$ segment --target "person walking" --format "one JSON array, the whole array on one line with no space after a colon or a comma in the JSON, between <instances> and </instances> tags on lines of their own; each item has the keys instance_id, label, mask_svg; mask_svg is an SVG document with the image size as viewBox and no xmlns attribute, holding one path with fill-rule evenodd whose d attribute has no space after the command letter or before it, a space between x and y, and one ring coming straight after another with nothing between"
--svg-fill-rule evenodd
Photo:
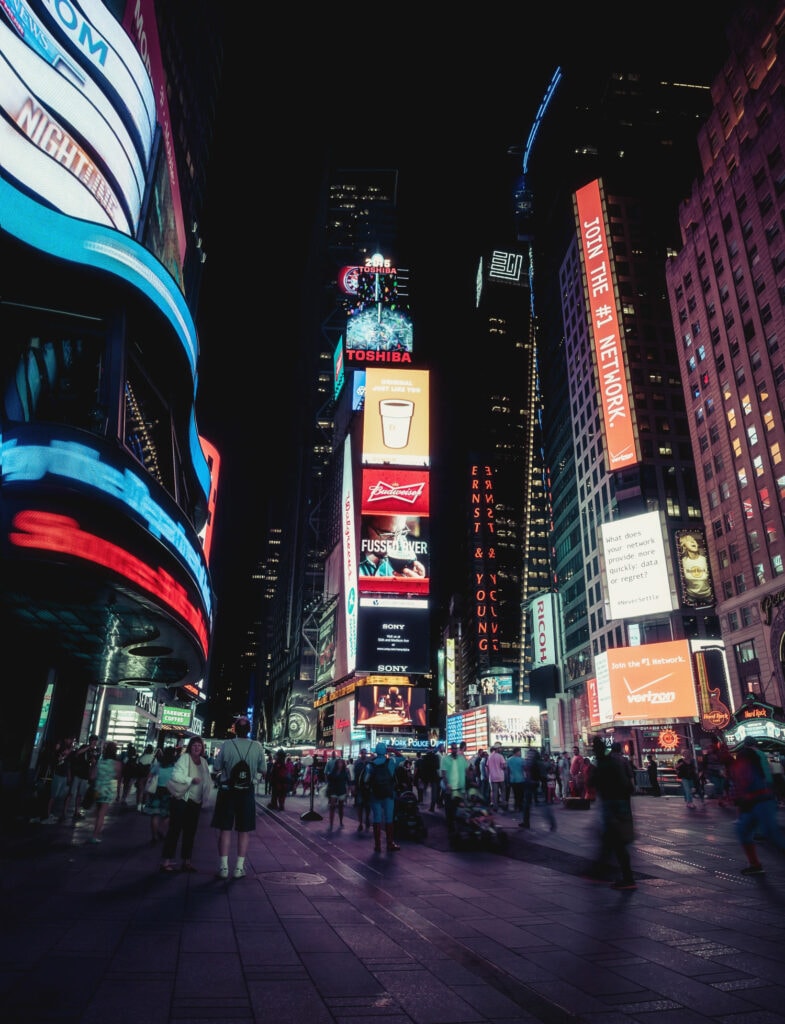
<instances>
[{"instance_id":1,"label":"person walking","mask_svg":"<svg viewBox=\"0 0 785 1024\"><path fill-rule=\"evenodd\" d=\"M137 775L138 765L138 753L134 744L129 742L120 757L121 763L121 774L117 781L117 802L126 803L128 795L132 787Z\"/></svg>"},{"instance_id":2,"label":"person walking","mask_svg":"<svg viewBox=\"0 0 785 1024\"><path fill-rule=\"evenodd\" d=\"M147 744L143 752L139 757L137 763L137 768L134 780L134 787L136 791L136 803L138 812L142 812L145 801L145 789L155 756L155 751L152 744Z\"/></svg>"},{"instance_id":3,"label":"person walking","mask_svg":"<svg viewBox=\"0 0 785 1024\"><path fill-rule=\"evenodd\" d=\"M441 777L440 772L440 757L436 749L430 748L423 756L420 762L418 771L424 785L423 792L424 798L426 793L430 792L430 798L429 811L434 812L440 800Z\"/></svg>"},{"instance_id":4,"label":"person walking","mask_svg":"<svg viewBox=\"0 0 785 1024\"><path fill-rule=\"evenodd\" d=\"M65 801L63 816L67 817L69 803L73 802L73 823L76 824L78 820L84 818L85 812L82 806L91 782L95 776L97 762L100 756L98 735L91 735L88 742L79 747L73 752L69 761L71 776L71 786Z\"/></svg>"},{"instance_id":5,"label":"person walking","mask_svg":"<svg viewBox=\"0 0 785 1024\"><path fill-rule=\"evenodd\" d=\"M328 831L332 833L337 810L340 830L344 827L344 809L349 787L349 770L346 762L343 758L338 757L327 777L326 786L326 794L328 801L329 824Z\"/></svg>"},{"instance_id":6,"label":"person walking","mask_svg":"<svg viewBox=\"0 0 785 1024\"><path fill-rule=\"evenodd\" d=\"M501 811L506 809L505 789L506 783L506 760L502 752L502 746L500 742L495 742L488 758L487 771L490 785L491 809Z\"/></svg>"},{"instance_id":7,"label":"person walking","mask_svg":"<svg viewBox=\"0 0 785 1024\"><path fill-rule=\"evenodd\" d=\"M563 750L557 761L559 790L558 795L563 802L570 794L570 759L567 752Z\"/></svg>"},{"instance_id":8,"label":"person walking","mask_svg":"<svg viewBox=\"0 0 785 1024\"><path fill-rule=\"evenodd\" d=\"M593 752L597 762L592 767L591 784L599 799L601 816L600 849L590 875L601 878L607 868L609 857L614 856L621 871L621 878L612 884L614 889L631 890L637 888L632 870L629 849L634 837L634 827L631 803L631 797L634 791L634 774L629 760L624 757L620 743L614 742L608 752L602 737L597 736L593 742Z\"/></svg>"},{"instance_id":9,"label":"person walking","mask_svg":"<svg viewBox=\"0 0 785 1024\"><path fill-rule=\"evenodd\" d=\"M237 834L237 852L233 878L238 879L246 876L245 864L251 833L256 829L256 781L265 769L265 754L261 743L249 738L251 723L245 715L235 719L234 728L235 738L227 740L221 747L214 760L213 771L220 776L211 826L219 831L218 844L219 862L217 872L217 878L229 878L228 859L233 828ZM237 771L233 772L241 761L245 761L248 767L246 784L242 786L236 779Z\"/></svg>"},{"instance_id":10,"label":"person walking","mask_svg":"<svg viewBox=\"0 0 785 1024\"><path fill-rule=\"evenodd\" d=\"M690 750L684 749L675 766L676 775L680 782L686 807L693 810L696 806L694 800L698 784L698 776L697 769Z\"/></svg>"},{"instance_id":11,"label":"person walking","mask_svg":"<svg viewBox=\"0 0 785 1024\"><path fill-rule=\"evenodd\" d=\"M364 773L371 760L365 747L361 748L359 756L355 763L354 774L355 806L357 810L358 824L356 832L360 833L364 831L371 832L371 813L370 790L364 783L363 778Z\"/></svg>"},{"instance_id":12,"label":"person walking","mask_svg":"<svg viewBox=\"0 0 785 1024\"><path fill-rule=\"evenodd\" d=\"M712 787L712 795L717 798L719 807L727 807L732 806L729 796L729 782L727 774L732 758L726 744L716 735L711 741L710 745L704 756L704 769L707 781Z\"/></svg>"},{"instance_id":13,"label":"person walking","mask_svg":"<svg viewBox=\"0 0 785 1024\"><path fill-rule=\"evenodd\" d=\"M444 799L445 815L448 831L451 835L455 830L455 823L457 804L466 797L467 777L467 759L460 754L457 743L452 742L448 753L442 757L440 767L444 789Z\"/></svg>"},{"instance_id":14,"label":"person walking","mask_svg":"<svg viewBox=\"0 0 785 1024\"><path fill-rule=\"evenodd\" d=\"M279 749L276 753L270 772L270 800L267 806L271 809L283 811L285 807L285 803L292 781L292 774L284 749Z\"/></svg>"},{"instance_id":15,"label":"person walking","mask_svg":"<svg viewBox=\"0 0 785 1024\"><path fill-rule=\"evenodd\" d=\"M95 799L96 813L92 837L87 841L92 844L98 844L102 841L101 836L109 804L114 800L118 780L121 773L121 765L118 759L118 751L117 744L112 741L108 741L104 744L101 756L97 763L95 781Z\"/></svg>"},{"instance_id":16,"label":"person walking","mask_svg":"<svg viewBox=\"0 0 785 1024\"><path fill-rule=\"evenodd\" d=\"M507 766L510 785L513 797L513 808L515 813L522 813L523 809L525 782L525 766L520 747L514 747L511 755L507 760Z\"/></svg>"},{"instance_id":17,"label":"person walking","mask_svg":"<svg viewBox=\"0 0 785 1024\"><path fill-rule=\"evenodd\" d=\"M777 802L774 794L773 781L767 758L757 748L753 739L747 736L742 746L734 755L731 765L732 793L739 815L735 824L736 835L747 858L747 865L740 870L743 875L762 875L766 871L759 859L755 840L759 835L777 848L781 853L785 853L785 839L777 821Z\"/></svg>"},{"instance_id":18,"label":"person walking","mask_svg":"<svg viewBox=\"0 0 785 1024\"><path fill-rule=\"evenodd\" d=\"M170 802L170 824L164 843L160 868L161 872L173 872L175 868L172 861L181 837L182 872L196 872L191 860L195 837L202 808L212 802L213 784L205 752L204 742L201 737L194 736L189 741L184 752L176 761L168 786L172 798Z\"/></svg>"},{"instance_id":19,"label":"person walking","mask_svg":"<svg viewBox=\"0 0 785 1024\"><path fill-rule=\"evenodd\" d=\"M151 835L151 844L155 845L159 840L164 840L169 820L171 795L167 787L172 775L177 756L174 746L166 746L151 766L150 777L156 778L157 784L155 790L151 793L148 788L143 813L150 817Z\"/></svg>"},{"instance_id":20,"label":"person walking","mask_svg":"<svg viewBox=\"0 0 785 1024\"><path fill-rule=\"evenodd\" d=\"M393 756L388 758L386 743L380 741L376 744L375 751L376 756L365 769L370 785L371 812L374 838L374 852L381 853L381 837L383 829L386 837L386 847L388 852L401 850L394 837L394 818L395 790L394 777L398 759Z\"/></svg>"},{"instance_id":21,"label":"person walking","mask_svg":"<svg viewBox=\"0 0 785 1024\"><path fill-rule=\"evenodd\" d=\"M650 753L647 757L647 763L646 767L649 783L649 787L653 796L657 797L661 796L661 788L659 782L659 767L654 755Z\"/></svg>"},{"instance_id":22,"label":"person walking","mask_svg":"<svg viewBox=\"0 0 785 1024\"><path fill-rule=\"evenodd\" d=\"M524 759L524 780L522 815L522 819L519 823L519 827L527 829L531 828L531 811L532 805L538 805L537 796L547 778L547 771L545 762L538 748L530 746ZM556 823L553 806L547 799L542 801L543 813L551 831L556 831Z\"/></svg>"},{"instance_id":23,"label":"person walking","mask_svg":"<svg viewBox=\"0 0 785 1024\"><path fill-rule=\"evenodd\" d=\"M73 739L65 738L55 745L54 752L50 794L47 817L43 820L42 824L51 825L62 821L64 816L64 808L68 798L69 789L71 784L70 765L70 758L73 751Z\"/></svg>"}]
</instances>

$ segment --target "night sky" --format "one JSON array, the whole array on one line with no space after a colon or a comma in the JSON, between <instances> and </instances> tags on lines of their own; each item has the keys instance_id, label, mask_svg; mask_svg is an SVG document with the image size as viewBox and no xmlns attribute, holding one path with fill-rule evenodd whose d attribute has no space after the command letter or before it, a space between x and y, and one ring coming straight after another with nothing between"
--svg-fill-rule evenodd
<instances>
[{"instance_id":1,"label":"night sky","mask_svg":"<svg viewBox=\"0 0 785 1024\"><path fill-rule=\"evenodd\" d=\"M276 11L275 30L262 35L244 29L238 18L226 43L226 62L214 156L209 169L209 200L203 226L208 258L198 319L201 349L197 414L199 429L221 450L224 460L224 496L217 513L213 576L218 596L218 633L224 641L247 624L238 609L243 587L263 548L267 503L285 478L290 455L280 424L281 403L297 402L290 363L299 323L298 306L319 184L325 162L400 167L401 263L411 271L417 364L434 367L448 361L471 368L461 328L471 304L477 259L487 246L514 243L509 189L521 162L509 149L524 146L533 119L557 65L570 65L591 73L608 53L619 57L619 66L692 67L697 79L718 72L728 52L722 25L740 2L707 0L646 5L614 2L574 7L556 4L538 12L529 4L423 10L424 25L404 7L356 8L336 18L335 9Z\"/></svg>"}]
</instances>

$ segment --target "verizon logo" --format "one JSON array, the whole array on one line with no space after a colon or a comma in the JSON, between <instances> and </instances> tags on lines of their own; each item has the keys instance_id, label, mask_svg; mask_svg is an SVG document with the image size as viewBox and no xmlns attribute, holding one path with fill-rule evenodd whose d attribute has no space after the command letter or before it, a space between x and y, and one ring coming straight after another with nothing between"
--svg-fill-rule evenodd
<instances>
[{"instance_id":1,"label":"verizon logo","mask_svg":"<svg viewBox=\"0 0 785 1024\"><path fill-rule=\"evenodd\" d=\"M425 486L424 482L408 485L389 484L383 481L377 481L370 489L367 500L370 503L389 499L393 499L413 505L421 495Z\"/></svg>"}]
</instances>

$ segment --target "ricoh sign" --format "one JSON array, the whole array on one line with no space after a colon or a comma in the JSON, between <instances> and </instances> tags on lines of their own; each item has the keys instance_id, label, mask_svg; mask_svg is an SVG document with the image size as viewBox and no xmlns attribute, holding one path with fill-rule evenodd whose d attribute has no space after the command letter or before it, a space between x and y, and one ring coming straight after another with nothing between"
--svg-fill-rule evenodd
<instances>
[{"instance_id":1,"label":"ricoh sign","mask_svg":"<svg viewBox=\"0 0 785 1024\"><path fill-rule=\"evenodd\" d=\"M532 619L533 641L533 667L540 667L557 664L557 649L555 627L556 621L554 610L555 594L547 593L534 598L529 606Z\"/></svg>"}]
</instances>

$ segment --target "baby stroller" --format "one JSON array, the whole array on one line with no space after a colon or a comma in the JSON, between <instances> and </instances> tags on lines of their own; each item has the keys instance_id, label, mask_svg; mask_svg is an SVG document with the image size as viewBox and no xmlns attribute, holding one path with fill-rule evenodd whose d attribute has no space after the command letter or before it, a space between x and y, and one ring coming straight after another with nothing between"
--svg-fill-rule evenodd
<instances>
[{"instance_id":1,"label":"baby stroller","mask_svg":"<svg viewBox=\"0 0 785 1024\"><path fill-rule=\"evenodd\" d=\"M483 849L499 851L505 848L508 842L507 833L497 827L492 812L477 789L472 788L468 790L465 798L457 797L453 798L455 807L454 827L449 837L450 846L457 850Z\"/></svg>"},{"instance_id":2,"label":"baby stroller","mask_svg":"<svg viewBox=\"0 0 785 1024\"><path fill-rule=\"evenodd\" d=\"M397 791L395 799L394 816L395 835L397 839L408 839L421 842L427 838L427 827L420 812L416 794L410 790Z\"/></svg>"}]
</instances>

